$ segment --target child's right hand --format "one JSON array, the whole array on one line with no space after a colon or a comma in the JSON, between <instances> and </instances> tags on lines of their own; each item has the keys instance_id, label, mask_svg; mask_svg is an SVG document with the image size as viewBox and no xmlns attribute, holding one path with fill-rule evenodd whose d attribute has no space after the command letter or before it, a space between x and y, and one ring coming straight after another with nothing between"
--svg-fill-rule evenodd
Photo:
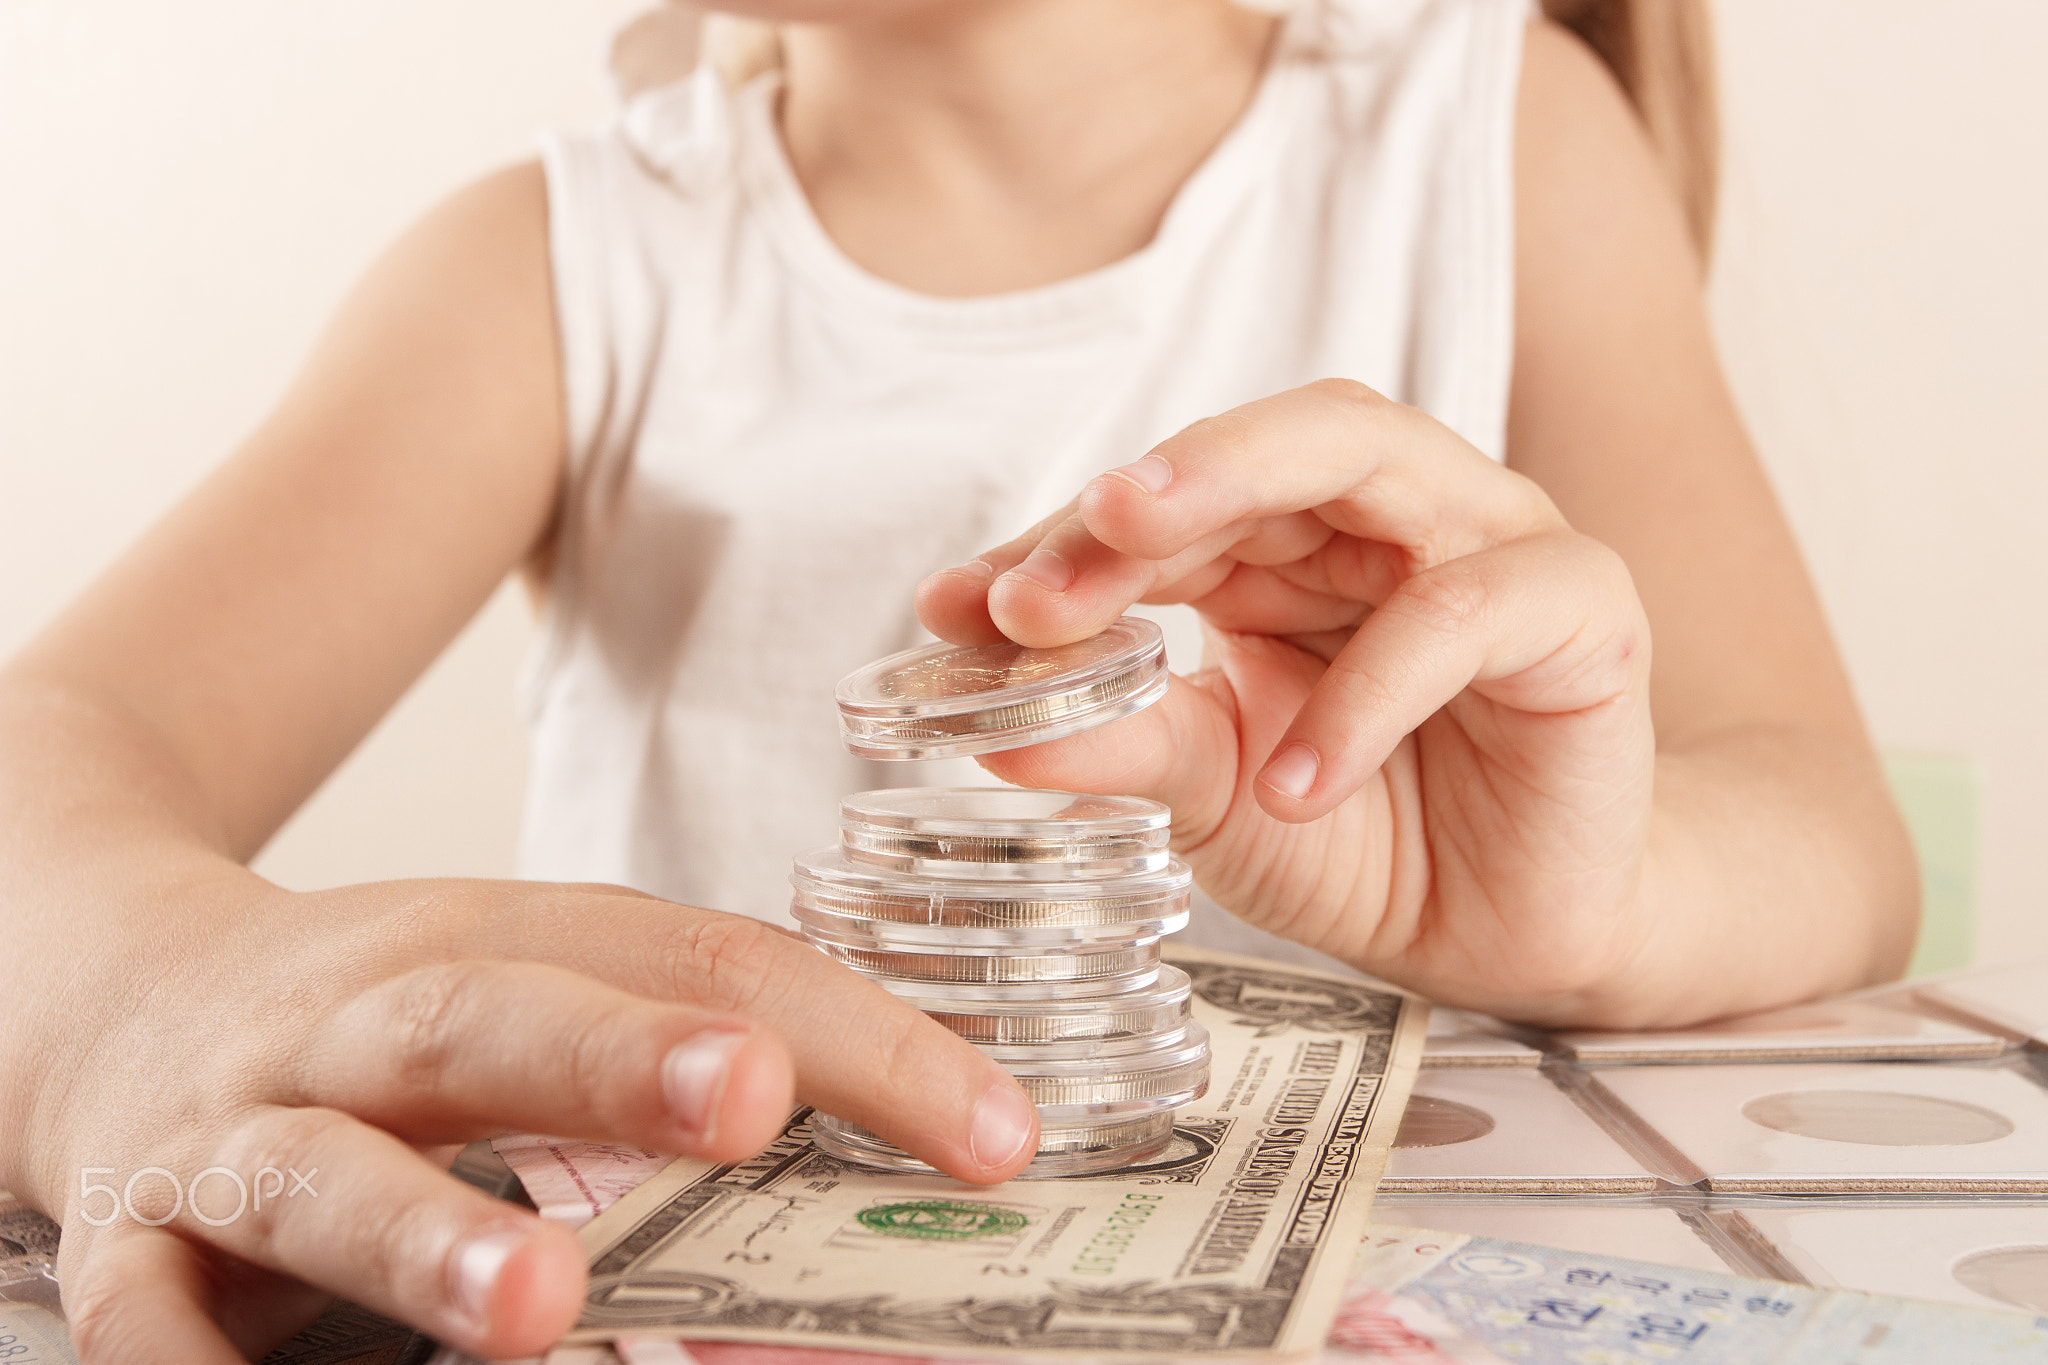
<instances>
[{"instance_id":1,"label":"child's right hand","mask_svg":"<svg viewBox=\"0 0 2048 1365\"><path fill-rule=\"evenodd\" d=\"M1056 646L1093 635L1136 601L1192 603L1209 625L1214 666L1177 680L1159 705L1110 726L982 759L995 775L1020 785L1150 796L1174 808L1174 844L1216 901L1246 920L1448 1003L1550 1024L1607 1027L1675 1026L1867 981L1902 944L1879 891L1892 874L1874 837L1885 826L1852 712L1812 699L1811 647L1771 654L1720 638L1718 655L1780 684L1750 693L1727 685L1728 665L1699 671L1652 722L1649 619L1621 555L1572 526L1534 480L1492 461L1437 421L1347 381L1322 381L1197 422L1124 469L1096 478L1069 509L971 564L927 578L918 599L925 624L953 642ZM1714 655L1675 618L1680 657ZM1816 895L1792 896L1793 876L1819 874ZM1672 535L1665 555L1693 555L1696 542Z\"/></svg>"},{"instance_id":2,"label":"child's right hand","mask_svg":"<svg viewBox=\"0 0 2048 1365\"><path fill-rule=\"evenodd\" d=\"M1058 645L1094 634L1136 600L1190 602L1204 617L1215 667L1176 683L1158 707L1110 727L982 759L994 774L1021 785L1146 795L1172 805L1175 845L1211 896L1242 919L1451 1004L1528 1017L1630 1015L1668 1007L1669 993L1638 990L1654 909L1643 891L1652 856L1655 738L1649 711L1649 628L1620 557L1570 527L1544 492L1429 417L1348 381L1322 381L1190 425L1131 466L1094 479L1074 505L971 565L931 576L918 595L925 625L953 641Z\"/></svg>"},{"instance_id":3,"label":"child's right hand","mask_svg":"<svg viewBox=\"0 0 2048 1365\"><path fill-rule=\"evenodd\" d=\"M516 1129L572 1135L727 1161L750 1155L777 1133L796 1096L866 1126L966 1181L1006 1179L1035 1150L1035 1112L1012 1078L974 1048L780 929L607 887L449 881L384 883L315 894L288 894L238 870L200 878L130 910L59 922L12 914L0 1051L7 1058L5 1183L63 1220L62 1281L74 1337L85 1360L216 1362L256 1358L338 1293L486 1356L539 1352L575 1321L584 1293L583 1257L569 1232L470 1188L437 1168L432 1149ZM253 1193L237 1217L235 1182L212 1168L236 1173ZM166 1173L190 1194L178 1209Z\"/></svg>"}]
</instances>

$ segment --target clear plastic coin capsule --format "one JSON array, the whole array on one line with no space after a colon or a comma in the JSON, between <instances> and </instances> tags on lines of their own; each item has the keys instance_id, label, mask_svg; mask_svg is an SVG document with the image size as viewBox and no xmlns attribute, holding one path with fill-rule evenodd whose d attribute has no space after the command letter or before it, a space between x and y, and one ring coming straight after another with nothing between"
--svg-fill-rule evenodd
<instances>
[{"instance_id":1,"label":"clear plastic coin capsule","mask_svg":"<svg viewBox=\"0 0 2048 1365\"><path fill-rule=\"evenodd\" d=\"M944 983L871 974L870 979L890 993L906 999L930 999L941 990L951 1008L978 1008L986 1004L1006 1001L1027 1005L1059 1003L1092 1004L1107 1008L1111 1001L1145 990L1153 980L1155 970L1149 969L1118 976L1076 980L1012 981L989 984L961 982Z\"/></svg>"},{"instance_id":2,"label":"clear plastic coin capsule","mask_svg":"<svg viewBox=\"0 0 2048 1365\"><path fill-rule=\"evenodd\" d=\"M1100 1051L1080 1056L1047 1056L1075 1045L982 1045L982 1050L1003 1063L1037 1104L1103 1106L1142 1104L1175 1096L1207 1081L1208 1034L1200 1024L1191 1021L1180 1030L1154 1041L1152 1046Z\"/></svg>"},{"instance_id":3,"label":"clear plastic coin capsule","mask_svg":"<svg viewBox=\"0 0 2048 1365\"><path fill-rule=\"evenodd\" d=\"M1156 623L1127 616L1092 638L1056 648L1033 649L1007 642L972 648L939 643L890 656L849 674L835 692L845 747L860 757L889 760L930 759L989 753L1062 738L1132 714L1164 695L1168 684L1163 635Z\"/></svg>"},{"instance_id":4,"label":"clear plastic coin capsule","mask_svg":"<svg viewBox=\"0 0 2048 1365\"><path fill-rule=\"evenodd\" d=\"M894 993L972 1043L1009 1046L1140 1041L1180 1029L1190 1020L1190 981L1180 969L1163 963L1153 978L1113 997L1092 993L1080 999L1014 999L1006 993L984 1000L962 1000L957 991L923 993L910 983L896 983Z\"/></svg>"},{"instance_id":5,"label":"clear plastic coin capsule","mask_svg":"<svg viewBox=\"0 0 2048 1365\"><path fill-rule=\"evenodd\" d=\"M1046 925L1018 928L1004 926L960 927L877 921L800 904L792 906L792 915L807 933L814 930L836 944L868 946L879 951L948 952L960 947L1019 953L1068 950L1098 951L1153 942L1186 926L1190 915L1184 902L1170 913L1108 925Z\"/></svg>"},{"instance_id":6,"label":"clear plastic coin capsule","mask_svg":"<svg viewBox=\"0 0 2048 1365\"><path fill-rule=\"evenodd\" d=\"M1182 926L1191 900L1192 876L1176 859L1157 870L1085 879L1031 881L932 877L886 870L858 863L842 848L828 848L796 858L792 874L793 906L800 920L828 925L856 920L894 927L922 926L964 931L1082 929L1103 931L1092 937L1147 932L1143 927L1177 920L1166 933Z\"/></svg>"},{"instance_id":7,"label":"clear plastic coin capsule","mask_svg":"<svg viewBox=\"0 0 2048 1365\"><path fill-rule=\"evenodd\" d=\"M1170 812L1163 804L1143 799L1012 788L927 788L860 793L841 802L842 844L849 862L925 877L1044 882L1079 877L1096 878L1164 871L1174 864L1169 852Z\"/></svg>"},{"instance_id":8,"label":"clear plastic coin capsule","mask_svg":"<svg viewBox=\"0 0 2048 1365\"><path fill-rule=\"evenodd\" d=\"M1185 1052L1191 1058L1207 1059L1207 1033L1191 1021L1153 1035L1072 1039L1048 1042L976 1043L977 1048L1016 1073L1042 1063L1087 1063L1093 1065L1150 1065L1156 1060Z\"/></svg>"},{"instance_id":9,"label":"clear plastic coin capsule","mask_svg":"<svg viewBox=\"0 0 2048 1365\"><path fill-rule=\"evenodd\" d=\"M806 936L829 956L864 974L910 981L974 984L1005 983L1077 982L1137 977L1154 969L1158 961L1157 941L1103 950L1069 951L986 949L972 946L924 952L879 949L836 941L833 937L807 927Z\"/></svg>"}]
</instances>

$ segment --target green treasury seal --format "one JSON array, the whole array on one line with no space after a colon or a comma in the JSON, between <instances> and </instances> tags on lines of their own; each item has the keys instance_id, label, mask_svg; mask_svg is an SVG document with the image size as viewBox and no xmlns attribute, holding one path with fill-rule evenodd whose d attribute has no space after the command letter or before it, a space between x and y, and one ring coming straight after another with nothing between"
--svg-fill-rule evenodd
<instances>
[{"instance_id":1,"label":"green treasury seal","mask_svg":"<svg viewBox=\"0 0 2048 1365\"><path fill-rule=\"evenodd\" d=\"M933 1240L964 1240L1017 1233L1030 1222L1022 1213L992 1205L946 1200L930 1199L874 1205L857 1213L857 1221L871 1231L888 1236Z\"/></svg>"}]
</instances>

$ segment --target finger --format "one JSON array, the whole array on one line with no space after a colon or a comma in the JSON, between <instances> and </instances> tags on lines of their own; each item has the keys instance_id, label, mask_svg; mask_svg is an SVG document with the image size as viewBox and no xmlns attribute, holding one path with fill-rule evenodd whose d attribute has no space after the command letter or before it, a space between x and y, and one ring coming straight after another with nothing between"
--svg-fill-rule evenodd
<instances>
[{"instance_id":1,"label":"finger","mask_svg":"<svg viewBox=\"0 0 2048 1365\"><path fill-rule=\"evenodd\" d=\"M1007 638L1030 646L1051 647L1093 637L1136 603L1204 602L1246 564L1283 564L1315 555L1336 533L1316 517L1305 513L1292 516L1257 519L1224 527L1164 560L1144 560L1103 545L1079 514L1049 529L1027 558L994 578L986 597L990 617Z\"/></svg>"},{"instance_id":2,"label":"finger","mask_svg":"<svg viewBox=\"0 0 2048 1365\"><path fill-rule=\"evenodd\" d=\"M1199 593L1178 596L1195 606L1208 626L1228 632L1292 637L1341 630L1348 632L1407 578L1406 557L1398 547L1335 534L1306 557L1267 565L1254 561L1241 544L1230 551L1231 571L1219 581L1205 583ZM1155 592L1145 600L1158 602L1163 596Z\"/></svg>"},{"instance_id":3,"label":"finger","mask_svg":"<svg viewBox=\"0 0 2048 1365\"><path fill-rule=\"evenodd\" d=\"M987 591L987 610L994 625L1008 638L1031 647L1052 647L1091 637L1102 630L1179 568L1130 557L1101 544L1077 513L1048 528L1026 557L994 578Z\"/></svg>"},{"instance_id":4,"label":"finger","mask_svg":"<svg viewBox=\"0 0 2048 1365\"><path fill-rule=\"evenodd\" d=\"M1284 637L1285 642L1326 664L1336 659L1355 632L1355 627L1323 631L1292 633Z\"/></svg>"},{"instance_id":5,"label":"finger","mask_svg":"<svg viewBox=\"0 0 2048 1365\"><path fill-rule=\"evenodd\" d=\"M1006 639L1034 647L1054 647L1094 636L1138 602L1180 602L1199 598L1228 577L1237 559L1277 563L1308 555L1334 534L1326 524L1307 514L1226 528L1166 561L1144 561L1111 549L1098 541L1074 507L1041 522L1024 535L966 564L930 575L917 590L920 620L942 638L964 644L987 644Z\"/></svg>"},{"instance_id":6,"label":"finger","mask_svg":"<svg viewBox=\"0 0 2048 1365\"><path fill-rule=\"evenodd\" d=\"M1584 713L1648 684L1648 629L1620 558L1586 538L1564 531L1458 559L1412 577L1362 623L1315 687L1254 781L1260 806L1277 818L1293 822L1317 819L1361 787L1401 739L1467 689L1518 712L1555 715Z\"/></svg>"},{"instance_id":7,"label":"finger","mask_svg":"<svg viewBox=\"0 0 2048 1365\"><path fill-rule=\"evenodd\" d=\"M1353 625L1399 581L1387 563L1400 557L1397 549L1338 535L1326 524L1306 513L1230 528L1165 561L1143 561L1106 548L1079 521L1055 531L1033 557L1055 551L1065 568L1052 580L1030 578L1031 562L996 578L986 598L992 618L1007 637L1029 645L1052 646L1087 638L1105 628L1135 602L1193 604L1209 625L1231 631L1277 635L1333 630Z\"/></svg>"},{"instance_id":8,"label":"finger","mask_svg":"<svg viewBox=\"0 0 2048 1365\"><path fill-rule=\"evenodd\" d=\"M1312 509L1339 532L1404 548L1412 572L1502 542L1559 520L1536 485L1498 465L1438 422L1351 381L1327 380L1248 404L1187 428L1131 464L1094 479L1083 491L1079 505L1088 527L1107 545L1138 558L1164 561L1234 524Z\"/></svg>"},{"instance_id":9,"label":"finger","mask_svg":"<svg viewBox=\"0 0 2048 1365\"><path fill-rule=\"evenodd\" d=\"M308 1046L294 1103L339 1108L415 1143L462 1141L511 1127L631 1144L725 1163L756 1152L778 1133L793 1104L793 1069L783 1042L752 1021L687 1005L650 1000L560 968L540 963L467 960L424 967L378 983L352 999L316 1030Z\"/></svg>"},{"instance_id":10,"label":"finger","mask_svg":"<svg viewBox=\"0 0 2048 1365\"><path fill-rule=\"evenodd\" d=\"M82 1365L244 1365L244 1358L209 1317L212 1287L200 1251L165 1229L125 1224L99 1234L64 1259L62 1297L73 1346Z\"/></svg>"},{"instance_id":11,"label":"finger","mask_svg":"<svg viewBox=\"0 0 2048 1365\"><path fill-rule=\"evenodd\" d=\"M292 1276L258 1267L206 1246L196 1247L213 1283L210 1316L237 1350L250 1360L261 1360L280 1345L306 1329L340 1302L334 1295Z\"/></svg>"},{"instance_id":12,"label":"finger","mask_svg":"<svg viewBox=\"0 0 2048 1365\"><path fill-rule=\"evenodd\" d=\"M961 646L979 646L999 643L1004 637L988 611L987 592L997 572L986 554L964 564L935 572L921 581L914 593L915 610L921 624L939 639Z\"/></svg>"},{"instance_id":13,"label":"finger","mask_svg":"<svg viewBox=\"0 0 2048 1365\"><path fill-rule=\"evenodd\" d=\"M1371 608L1367 603L1302 584L1295 572L1238 564L1230 575L1195 602L1205 624L1224 631L1292 637L1298 635L1350 629L1363 620Z\"/></svg>"},{"instance_id":14,"label":"finger","mask_svg":"<svg viewBox=\"0 0 2048 1365\"><path fill-rule=\"evenodd\" d=\"M921 622L937 637L959 645L995 644L1006 638L990 616L987 604L987 593L996 576L1007 573L1028 558L1050 530L1075 516L1076 506L1070 503L1018 536L965 563L927 576L916 590L916 609Z\"/></svg>"},{"instance_id":15,"label":"finger","mask_svg":"<svg viewBox=\"0 0 2048 1365\"><path fill-rule=\"evenodd\" d=\"M495 1359L536 1354L567 1332L579 1315L587 1277L575 1236L527 1211L488 1196L439 1170L398 1139L338 1111L266 1106L242 1118L216 1144L212 1161L227 1172L248 1173L246 1194L224 1178L198 1183L172 1227L260 1267L290 1275L416 1326L462 1349ZM289 1173L290 1179L266 1180L264 1172Z\"/></svg>"},{"instance_id":16,"label":"finger","mask_svg":"<svg viewBox=\"0 0 2048 1365\"><path fill-rule=\"evenodd\" d=\"M1036 1149L1036 1111L1010 1073L956 1035L792 935L753 920L663 903L569 896L536 903L530 885L495 906L479 933L505 957L548 960L633 994L756 1019L785 1041L793 1058L797 1098L874 1131L913 1155L963 1180L987 1184L1007 1179L1030 1160Z\"/></svg>"}]
</instances>

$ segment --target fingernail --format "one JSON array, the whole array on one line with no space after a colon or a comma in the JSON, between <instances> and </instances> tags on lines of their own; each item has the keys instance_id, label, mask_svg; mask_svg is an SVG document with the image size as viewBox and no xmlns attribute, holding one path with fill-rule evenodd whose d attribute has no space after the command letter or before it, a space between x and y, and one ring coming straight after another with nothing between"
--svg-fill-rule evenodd
<instances>
[{"instance_id":1,"label":"fingernail","mask_svg":"<svg viewBox=\"0 0 2048 1365\"><path fill-rule=\"evenodd\" d=\"M1173 477L1173 468L1166 460L1154 455L1147 455L1125 466L1110 471L1108 473L1121 477L1138 486L1149 494L1157 495L1169 485Z\"/></svg>"},{"instance_id":2,"label":"fingernail","mask_svg":"<svg viewBox=\"0 0 2048 1365\"><path fill-rule=\"evenodd\" d=\"M750 1036L746 1031L712 1028L691 1036L671 1049L662 1063L662 1081L665 1101L680 1126L701 1140L711 1140L716 1113L728 1081L732 1057Z\"/></svg>"},{"instance_id":3,"label":"fingernail","mask_svg":"<svg viewBox=\"0 0 2048 1365\"><path fill-rule=\"evenodd\" d=\"M502 1228L473 1237L454 1248L449 1255L447 1275L449 1297L457 1311L475 1331L482 1332L488 1329L490 1304L495 1287L505 1265L513 1254L531 1240L531 1233L521 1229Z\"/></svg>"},{"instance_id":4,"label":"fingernail","mask_svg":"<svg viewBox=\"0 0 2048 1365\"><path fill-rule=\"evenodd\" d=\"M1022 576L1054 592L1064 592L1073 580L1073 570L1066 560L1055 552L1039 547L1009 573Z\"/></svg>"},{"instance_id":5,"label":"fingernail","mask_svg":"<svg viewBox=\"0 0 2048 1365\"><path fill-rule=\"evenodd\" d=\"M1030 1101L1012 1086L998 1081L991 1085L977 1106L971 1124L969 1139L970 1156L984 1169L1000 1167L1012 1161L1034 1136L1037 1112Z\"/></svg>"},{"instance_id":6,"label":"fingernail","mask_svg":"<svg viewBox=\"0 0 2048 1365\"><path fill-rule=\"evenodd\" d=\"M983 560L975 559L946 571L953 574L966 577L985 583L992 580L994 573L993 566Z\"/></svg>"},{"instance_id":7,"label":"fingernail","mask_svg":"<svg viewBox=\"0 0 2048 1365\"><path fill-rule=\"evenodd\" d=\"M1261 781L1285 795L1295 799L1304 798L1316 780L1320 764L1316 751L1305 743L1297 742L1289 745L1271 759L1261 775Z\"/></svg>"}]
</instances>

